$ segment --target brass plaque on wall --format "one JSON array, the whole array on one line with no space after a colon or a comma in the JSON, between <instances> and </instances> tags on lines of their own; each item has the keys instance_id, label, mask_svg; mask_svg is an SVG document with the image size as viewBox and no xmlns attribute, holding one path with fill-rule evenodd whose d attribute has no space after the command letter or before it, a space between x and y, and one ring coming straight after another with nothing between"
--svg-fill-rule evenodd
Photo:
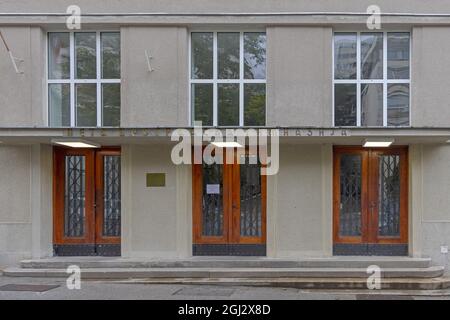
<instances>
[{"instance_id":1,"label":"brass plaque on wall","mask_svg":"<svg viewBox=\"0 0 450 320\"><path fill-rule=\"evenodd\" d=\"M147 173L146 178L146 186L149 187L165 187L165 173Z\"/></svg>"}]
</instances>

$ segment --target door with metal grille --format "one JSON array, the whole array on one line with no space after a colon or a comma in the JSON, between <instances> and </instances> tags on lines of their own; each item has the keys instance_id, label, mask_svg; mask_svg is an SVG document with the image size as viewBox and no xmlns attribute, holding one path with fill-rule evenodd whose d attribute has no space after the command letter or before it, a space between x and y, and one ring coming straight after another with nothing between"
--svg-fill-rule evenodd
<instances>
[{"instance_id":1,"label":"door with metal grille","mask_svg":"<svg viewBox=\"0 0 450 320\"><path fill-rule=\"evenodd\" d=\"M371 149L356 147L334 147L334 167L333 232L334 243L333 250L335 255L408 255L408 176L407 147L401 147L382 149Z\"/></svg>"},{"instance_id":2,"label":"door with metal grille","mask_svg":"<svg viewBox=\"0 0 450 320\"><path fill-rule=\"evenodd\" d=\"M193 255L231 255L264 256L266 252L266 177L261 174L261 166L256 155L252 154L248 151L240 151L235 150L234 163L226 164L204 164L193 165ZM222 157L226 157L225 150Z\"/></svg>"},{"instance_id":3,"label":"door with metal grille","mask_svg":"<svg viewBox=\"0 0 450 320\"><path fill-rule=\"evenodd\" d=\"M54 223L54 254L60 256L75 256L96 255L115 256L120 255L121 202L120 185L121 187L120 149L116 148L100 149L82 149L54 148L54 180L53 189L54 203L53 207Z\"/></svg>"}]
</instances>

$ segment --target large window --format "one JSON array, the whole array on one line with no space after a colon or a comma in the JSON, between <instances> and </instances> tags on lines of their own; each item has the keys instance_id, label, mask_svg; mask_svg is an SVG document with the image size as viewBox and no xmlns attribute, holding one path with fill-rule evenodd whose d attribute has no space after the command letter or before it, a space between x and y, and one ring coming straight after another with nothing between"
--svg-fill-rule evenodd
<instances>
[{"instance_id":1,"label":"large window","mask_svg":"<svg viewBox=\"0 0 450 320\"><path fill-rule=\"evenodd\" d=\"M48 91L49 125L55 127L116 127L120 125L120 32L61 32L48 34Z\"/></svg>"},{"instance_id":2,"label":"large window","mask_svg":"<svg viewBox=\"0 0 450 320\"><path fill-rule=\"evenodd\" d=\"M334 78L333 82L334 98L334 126L410 126L410 32L349 32L349 33L334 33Z\"/></svg>"},{"instance_id":3,"label":"large window","mask_svg":"<svg viewBox=\"0 0 450 320\"><path fill-rule=\"evenodd\" d=\"M264 126L266 117L266 34L262 32L192 32L191 37L191 64L190 79L192 121L202 121L203 126Z\"/></svg>"}]
</instances>

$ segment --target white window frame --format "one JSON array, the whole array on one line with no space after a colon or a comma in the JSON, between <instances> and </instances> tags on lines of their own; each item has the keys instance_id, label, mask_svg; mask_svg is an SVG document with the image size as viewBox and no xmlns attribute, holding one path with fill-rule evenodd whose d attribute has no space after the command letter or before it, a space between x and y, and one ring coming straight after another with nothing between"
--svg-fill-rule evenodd
<instances>
[{"instance_id":1,"label":"white window frame","mask_svg":"<svg viewBox=\"0 0 450 320\"><path fill-rule=\"evenodd\" d=\"M239 126L244 127L244 84L266 84L265 122L263 126L267 126L267 67L268 63L267 54L267 34L266 30L217 30L213 31L209 30L191 30L189 34L189 118L189 122L193 125L195 111L192 102L192 84L213 84L213 127L218 127L218 84L239 84ZM265 79L244 79L244 33L265 33L266 37L266 66ZM218 79L218 46L217 33L240 33L240 39L239 70L239 79ZM213 79L192 79L192 33L213 33ZM220 126L223 127L235 127L233 126Z\"/></svg>"},{"instance_id":2,"label":"white window frame","mask_svg":"<svg viewBox=\"0 0 450 320\"><path fill-rule=\"evenodd\" d=\"M335 127L335 84L356 84L356 98L357 102L356 127L363 127L361 124L361 85L366 84L383 84L383 125L378 127L389 127L393 128L404 127L411 127L412 120L411 115L411 109L412 96L411 92L412 62L412 32L409 30L388 30L384 31L374 30L361 31L347 30L336 30L333 32L332 43L332 119L333 127ZM409 33L409 79L388 79L387 74L387 33ZM383 34L383 79L361 79L361 34L365 33L378 33ZM352 33L357 35L357 44L356 79L335 79L335 34L339 34L342 33ZM387 121L387 92L388 84L409 84L409 124L406 126L388 126ZM356 126L348 126L352 128Z\"/></svg>"},{"instance_id":3,"label":"white window frame","mask_svg":"<svg viewBox=\"0 0 450 320\"><path fill-rule=\"evenodd\" d=\"M96 91L97 127L103 127L102 89L102 84L121 84L121 79L102 79L102 66L101 43L101 33L118 33L120 37L120 30L108 30L96 31L92 30L74 31L56 31L48 31L46 41L46 76L47 80L46 91L47 107L48 117L47 115L48 126L50 126L50 117L51 119L49 100L48 102L49 86L51 84L70 84L70 127L76 127L76 107L75 84L96 84ZM96 79L75 79L75 62L76 58L75 45L75 33L96 33ZM49 62L50 57L48 52L49 46L49 35L52 33L64 33L69 34L70 44L70 79L49 79Z\"/></svg>"}]
</instances>

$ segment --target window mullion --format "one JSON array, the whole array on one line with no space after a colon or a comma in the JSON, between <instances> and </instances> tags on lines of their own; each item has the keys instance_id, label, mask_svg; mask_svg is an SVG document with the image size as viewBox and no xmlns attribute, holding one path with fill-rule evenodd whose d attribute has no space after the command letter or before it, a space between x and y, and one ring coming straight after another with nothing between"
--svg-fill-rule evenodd
<instances>
[{"instance_id":1,"label":"window mullion","mask_svg":"<svg viewBox=\"0 0 450 320\"><path fill-rule=\"evenodd\" d=\"M385 31L383 34L383 87L383 126L387 126L388 122L387 111L387 91L388 87L387 82L387 34Z\"/></svg>"},{"instance_id":2,"label":"window mullion","mask_svg":"<svg viewBox=\"0 0 450 320\"><path fill-rule=\"evenodd\" d=\"M101 57L101 43L100 32L96 32L96 80L97 78L96 85L96 93L97 97L96 101L97 105L97 126L100 127L102 126L102 92L101 77L102 79L101 70L101 62L102 64Z\"/></svg>"},{"instance_id":3,"label":"window mullion","mask_svg":"<svg viewBox=\"0 0 450 320\"><path fill-rule=\"evenodd\" d=\"M356 63L357 63L356 69L357 89L356 93L357 95L356 99L357 103L357 126L361 126L362 121L361 120L361 43L360 32L358 32L357 35L357 59Z\"/></svg>"},{"instance_id":4,"label":"window mullion","mask_svg":"<svg viewBox=\"0 0 450 320\"><path fill-rule=\"evenodd\" d=\"M217 32L214 32L213 35L213 126L218 126L218 86L217 82L218 76L218 54L217 50L218 50Z\"/></svg>"},{"instance_id":5,"label":"window mullion","mask_svg":"<svg viewBox=\"0 0 450 320\"><path fill-rule=\"evenodd\" d=\"M244 126L244 75L244 39L243 32L240 32L240 71L239 92L239 124L240 126Z\"/></svg>"},{"instance_id":6,"label":"window mullion","mask_svg":"<svg viewBox=\"0 0 450 320\"><path fill-rule=\"evenodd\" d=\"M75 33L71 32L69 37L70 41L70 126L73 127L76 125L76 112L75 107L76 109L75 103L76 105L75 90L75 85L74 81L75 75L75 45L74 34Z\"/></svg>"}]
</instances>

